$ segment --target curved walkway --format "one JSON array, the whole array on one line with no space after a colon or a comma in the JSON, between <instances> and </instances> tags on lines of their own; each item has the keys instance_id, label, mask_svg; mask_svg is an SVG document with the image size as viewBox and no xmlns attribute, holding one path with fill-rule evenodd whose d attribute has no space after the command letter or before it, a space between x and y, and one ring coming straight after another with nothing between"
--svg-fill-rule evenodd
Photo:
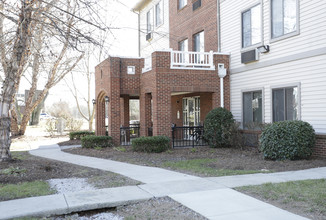
<instances>
[{"instance_id":1,"label":"curved walkway","mask_svg":"<svg viewBox=\"0 0 326 220\"><path fill-rule=\"evenodd\" d=\"M132 186L85 191L22 199L0 202L0 219L5 219L26 216L38 216L55 215L101 208L115 207L119 205L123 205L156 197L168 196L209 219L232 220L232 219L269 220L279 219L277 220L307 219L278 208L231 189L233 187L248 185L255 185L270 182L282 182L296 180L326 178L326 168L320 168L298 171L264 174L256 174L222 177L201 178L159 168L135 165L109 160L69 154L62 151L57 144L41 146L37 149L29 152L33 155L83 166L109 171L120 174L144 183L138 186Z\"/></svg>"}]
</instances>

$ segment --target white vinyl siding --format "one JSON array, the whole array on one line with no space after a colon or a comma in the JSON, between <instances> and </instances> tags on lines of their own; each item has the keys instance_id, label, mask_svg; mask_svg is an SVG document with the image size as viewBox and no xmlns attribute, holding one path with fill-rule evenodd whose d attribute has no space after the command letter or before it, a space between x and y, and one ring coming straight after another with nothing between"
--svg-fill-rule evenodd
<instances>
[{"instance_id":1,"label":"white vinyl siding","mask_svg":"<svg viewBox=\"0 0 326 220\"><path fill-rule=\"evenodd\" d=\"M153 0L140 11L140 53L141 57L146 57L150 56L152 52L161 50L165 50L169 49L169 13L168 15L169 9L169 0ZM153 26L152 39L149 41L146 40L147 24L147 13L151 8L153 11L154 17L156 17L155 6L160 3L163 7L161 11L162 13L161 17L163 18L162 24L156 27L156 21L157 20L153 19Z\"/></svg>"}]
</instances>

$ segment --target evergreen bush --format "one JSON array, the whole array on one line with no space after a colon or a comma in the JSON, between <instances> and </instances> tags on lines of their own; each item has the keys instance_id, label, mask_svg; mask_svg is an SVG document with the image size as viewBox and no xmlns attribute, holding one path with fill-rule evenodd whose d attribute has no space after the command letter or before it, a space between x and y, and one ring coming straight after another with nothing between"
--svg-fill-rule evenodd
<instances>
[{"instance_id":1,"label":"evergreen bush","mask_svg":"<svg viewBox=\"0 0 326 220\"><path fill-rule=\"evenodd\" d=\"M164 136L153 136L151 137L141 137L137 138L132 141L132 147L133 151L139 152L156 153L160 153L170 149L170 140L168 137Z\"/></svg>"},{"instance_id":2,"label":"evergreen bush","mask_svg":"<svg viewBox=\"0 0 326 220\"><path fill-rule=\"evenodd\" d=\"M81 144L83 148L100 148L113 147L113 144L112 137L108 136L101 136L89 135L81 138Z\"/></svg>"},{"instance_id":3,"label":"evergreen bush","mask_svg":"<svg viewBox=\"0 0 326 220\"><path fill-rule=\"evenodd\" d=\"M74 140L75 139L79 140L83 137L90 135L95 135L95 132L87 131L77 131L73 132L70 132L69 135L70 140Z\"/></svg>"}]
</instances>

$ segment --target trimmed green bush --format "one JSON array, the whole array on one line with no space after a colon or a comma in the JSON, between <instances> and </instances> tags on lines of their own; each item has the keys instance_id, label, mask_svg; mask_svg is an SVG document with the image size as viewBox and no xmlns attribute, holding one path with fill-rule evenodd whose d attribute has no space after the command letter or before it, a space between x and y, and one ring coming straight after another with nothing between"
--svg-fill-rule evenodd
<instances>
[{"instance_id":1,"label":"trimmed green bush","mask_svg":"<svg viewBox=\"0 0 326 220\"><path fill-rule=\"evenodd\" d=\"M153 136L151 137L141 137L137 138L132 141L132 147L133 151L139 152L156 153L160 153L170 149L170 140L168 137L164 136Z\"/></svg>"},{"instance_id":2,"label":"trimmed green bush","mask_svg":"<svg viewBox=\"0 0 326 220\"><path fill-rule=\"evenodd\" d=\"M83 148L102 148L111 147L113 146L112 137L108 136L100 136L90 135L81 138L81 144Z\"/></svg>"},{"instance_id":3,"label":"trimmed green bush","mask_svg":"<svg viewBox=\"0 0 326 220\"><path fill-rule=\"evenodd\" d=\"M75 139L79 140L83 137L90 135L95 135L95 132L87 131L77 131L73 132L70 132L69 135L70 140L74 140Z\"/></svg>"},{"instance_id":4,"label":"trimmed green bush","mask_svg":"<svg viewBox=\"0 0 326 220\"><path fill-rule=\"evenodd\" d=\"M279 160L284 160L288 159L292 160L297 159L302 159L310 157L312 153L312 149L315 143L315 131L309 123L301 121L281 121L268 125L263 131L260 138L260 147L263 153L263 157L266 159Z\"/></svg>"},{"instance_id":5,"label":"trimmed green bush","mask_svg":"<svg viewBox=\"0 0 326 220\"><path fill-rule=\"evenodd\" d=\"M204 138L210 147L216 148L221 147L230 147L231 145L232 135L235 121L231 112L224 108L219 107L212 110L208 113L205 119L204 126Z\"/></svg>"}]
</instances>

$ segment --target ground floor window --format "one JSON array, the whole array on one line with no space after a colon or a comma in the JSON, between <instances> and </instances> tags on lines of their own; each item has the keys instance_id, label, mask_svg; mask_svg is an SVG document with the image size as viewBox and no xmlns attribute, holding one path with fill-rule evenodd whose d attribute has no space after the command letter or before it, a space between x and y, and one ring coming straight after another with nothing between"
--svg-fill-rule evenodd
<instances>
[{"instance_id":1,"label":"ground floor window","mask_svg":"<svg viewBox=\"0 0 326 220\"><path fill-rule=\"evenodd\" d=\"M243 95L243 127L246 128L254 128L260 124L262 123L262 91L252 91L250 92L244 92Z\"/></svg>"},{"instance_id":2,"label":"ground floor window","mask_svg":"<svg viewBox=\"0 0 326 220\"><path fill-rule=\"evenodd\" d=\"M273 89L272 92L273 118L273 122L288 120L298 120L298 87L288 87L286 88L281 88Z\"/></svg>"}]
</instances>

